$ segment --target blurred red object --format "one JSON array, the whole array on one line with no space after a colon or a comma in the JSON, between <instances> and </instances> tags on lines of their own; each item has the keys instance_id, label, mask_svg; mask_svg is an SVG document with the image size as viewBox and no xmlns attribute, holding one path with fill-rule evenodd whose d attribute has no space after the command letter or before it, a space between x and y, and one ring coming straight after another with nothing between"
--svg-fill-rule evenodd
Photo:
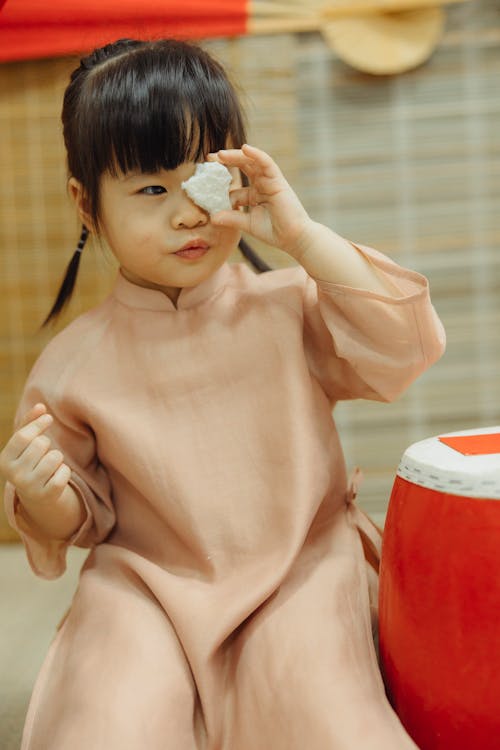
<instances>
[{"instance_id":1,"label":"blurred red object","mask_svg":"<svg viewBox=\"0 0 500 750\"><path fill-rule=\"evenodd\" d=\"M242 35L246 33L249 3L245 0L150 0L146 2L138 0L60 0L45 3L38 0L0 0L0 62L79 54L119 38L149 38L170 37L198 39L210 37Z\"/></svg>"},{"instance_id":2,"label":"blurred red object","mask_svg":"<svg viewBox=\"0 0 500 750\"><path fill-rule=\"evenodd\" d=\"M462 455L437 437L411 445L402 458L392 492L385 526L380 573L380 648L381 664L388 695L403 724L421 750L500 750L500 454ZM451 442L468 442L471 432L452 436ZM488 431L493 438L500 432L497 427L476 432L483 438Z\"/></svg>"}]
</instances>

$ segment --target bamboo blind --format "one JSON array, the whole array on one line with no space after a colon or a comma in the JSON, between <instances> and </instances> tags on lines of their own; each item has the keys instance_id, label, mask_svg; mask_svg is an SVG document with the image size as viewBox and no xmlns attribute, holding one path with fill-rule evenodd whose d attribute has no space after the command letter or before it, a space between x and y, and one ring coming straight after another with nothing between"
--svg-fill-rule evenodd
<instances>
[{"instance_id":1,"label":"bamboo blind","mask_svg":"<svg viewBox=\"0 0 500 750\"><path fill-rule=\"evenodd\" d=\"M244 90L250 125L250 141L272 152L313 216L354 240L372 245L430 277L434 303L447 329L448 345L446 356L392 405L358 402L339 405L336 415L350 468L359 463L365 475L359 503L380 520L383 516L400 455L410 443L441 432L500 423L500 211L500 99L494 95L500 73L500 13L496 0L480 0L450 8L444 40L428 65L401 77L374 78L357 73L333 58L319 35L311 34L217 40L206 44L229 68ZM65 60L8 64L0 67L0 263L0 443L4 445L27 371L48 338L36 331L52 302L61 274L77 240L78 226L65 191L65 170L59 119L62 92L75 61ZM84 254L78 294L63 323L104 296L114 274L114 265L98 249ZM275 267L289 264L287 256L253 242ZM0 532L5 539L9 534L3 521Z\"/></svg>"}]
</instances>

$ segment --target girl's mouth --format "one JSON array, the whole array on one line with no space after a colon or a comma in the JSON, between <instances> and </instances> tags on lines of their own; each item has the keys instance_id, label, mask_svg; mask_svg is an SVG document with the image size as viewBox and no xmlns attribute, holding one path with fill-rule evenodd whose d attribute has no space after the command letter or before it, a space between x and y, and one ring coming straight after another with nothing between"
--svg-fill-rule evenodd
<instances>
[{"instance_id":1,"label":"girl's mouth","mask_svg":"<svg viewBox=\"0 0 500 750\"><path fill-rule=\"evenodd\" d=\"M198 259L202 257L207 253L209 249L209 245L202 241L195 241L186 244L186 245L176 252L174 254L178 257L189 260L194 260Z\"/></svg>"}]
</instances>

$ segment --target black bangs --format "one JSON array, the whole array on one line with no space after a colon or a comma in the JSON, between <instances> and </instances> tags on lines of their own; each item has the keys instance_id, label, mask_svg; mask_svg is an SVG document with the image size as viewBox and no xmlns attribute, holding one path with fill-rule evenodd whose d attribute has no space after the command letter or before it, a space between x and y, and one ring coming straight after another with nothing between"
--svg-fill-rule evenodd
<instances>
[{"instance_id":1,"label":"black bangs","mask_svg":"<svg viewBox=\"0 0 500 750\"><path fill-rule=\"evenodd\" d=\"M114 175L131 171L154 172L161 169L172 170L187 161L201 161L206 153L224 148L229 141L237 148L245 142L245 128L236 95L222 68L201 49L184 43L169 41L168 46L158 42L149 44L114 58L91 72L82 91L78 133L80 164L69 164L71 174L82 182L89 197L89 207L96 223L98 215L98 184L101 175L107 171Z\"/></svg>"}]
</instances>

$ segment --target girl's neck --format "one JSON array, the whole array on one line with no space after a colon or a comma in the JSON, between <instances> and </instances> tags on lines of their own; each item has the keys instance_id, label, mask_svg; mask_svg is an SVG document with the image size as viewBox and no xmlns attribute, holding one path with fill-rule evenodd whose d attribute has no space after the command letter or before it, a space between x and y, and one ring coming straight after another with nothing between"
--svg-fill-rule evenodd
<instances>
[{"instance_id":1,"label":"girl's neck","mask_svg":"<svg viewBox=\"0 0 500 750\"><path fill-rule=\"evenodd\" d=\"M130 282L144 288L148 288L160 291L166 295L172 302L176 306L181 291L181 287L169 287L160 285L140 279L126 269L120 266L120 273Z\"/></svg>"}]
</instances>

